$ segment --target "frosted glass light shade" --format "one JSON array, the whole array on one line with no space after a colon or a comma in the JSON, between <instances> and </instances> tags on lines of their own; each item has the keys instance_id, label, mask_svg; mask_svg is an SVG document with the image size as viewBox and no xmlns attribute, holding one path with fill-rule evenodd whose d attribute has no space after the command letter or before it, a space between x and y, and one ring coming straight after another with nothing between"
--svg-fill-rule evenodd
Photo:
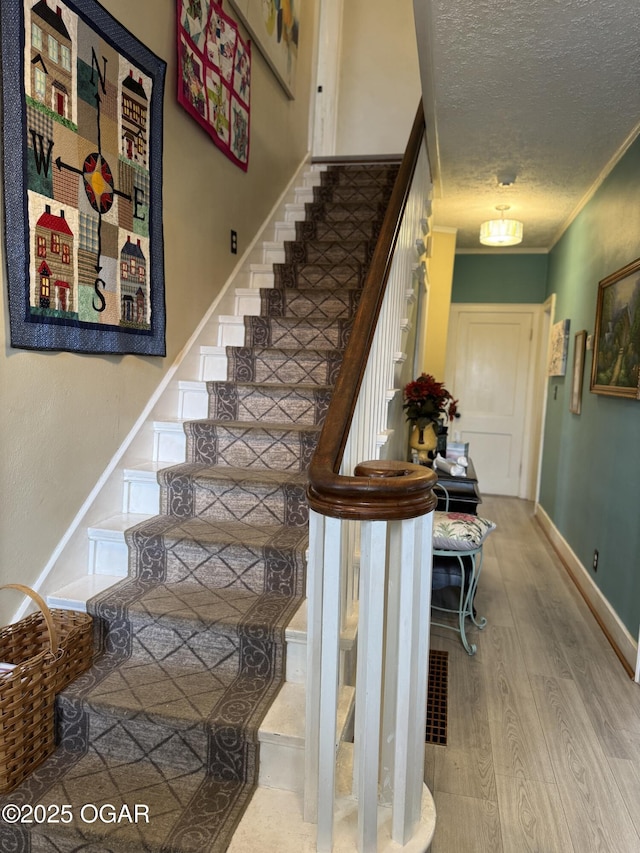
<instances>
[{"instance_id":1,"label":"frosted glass light shade","mask_svg":"<svg viewBox=\"0 0 640 853\"><path fill-rule=\"evenodd\" d=\"M523 238L523 223L517 220L500 218L483 222L480 229L480 242L485 245L492 246L510 246L519 244Z\"/></svg>"}]
</instances>

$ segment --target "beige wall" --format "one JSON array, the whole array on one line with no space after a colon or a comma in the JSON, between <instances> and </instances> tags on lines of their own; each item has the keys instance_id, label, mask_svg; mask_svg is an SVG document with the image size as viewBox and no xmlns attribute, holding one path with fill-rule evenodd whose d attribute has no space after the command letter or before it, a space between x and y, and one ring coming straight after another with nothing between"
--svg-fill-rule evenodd
<instances>
[{"instance_id":1,"label":"beige wall","mask_svg":"<svg viewBox=\"0 0 640 853\"><path fill-rule=\"evenodd\" d=\"M448 228L434 228L431 237L431 255L428 261L428 277L429 285L423 366L423 371L432 374L440 381L444 381L446 352L456 241L456 230Z\"/></svg>"},{"instance_id":2,"label":"beige wall","mask_svg":"<svg viewBox=\"0 0 640 853\"><path fill-rule=\"evenodd\" d=\"M404 152L421 95L419 70L412 0L395 0L394 4L385 0L345 0L344 5L341 63L339 85L336 151L338 155L400 154Z\"/></svg>"},{"instance_id":3,"label":"beige wall","mask_svg":"<svg viewBox=\"0 0 640 853\"><path fill-rule=\"evenodd\" d=\"M19 580L32 585L74 517L238 260L229 253L229 229L237 230L241 255L303 158L308 149L308 118L315 0L304 0L296 101L288 99L254 46L253 62L250 167L246 174L233 165L176 103L175 4L148 0L102 0L103 6L167 63L164 105L164 174L163 195L167 320L167 358L92 356L63 353L38 353L9 348L4 255L0 268L3 295L0 306L4 345L0 358L0 482L2 506L0 525L0 583ZM15 599L8 604L0 600L0 619L15 610Z\"/></svg>"}]
</instances>

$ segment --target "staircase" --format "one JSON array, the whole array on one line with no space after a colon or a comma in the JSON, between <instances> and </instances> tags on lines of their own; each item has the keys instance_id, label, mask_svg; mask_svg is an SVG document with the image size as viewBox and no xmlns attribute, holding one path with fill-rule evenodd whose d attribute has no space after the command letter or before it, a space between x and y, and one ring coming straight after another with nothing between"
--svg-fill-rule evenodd
<instances>
[{"instance_id":1,"label":"staircase","mask_svg":"<svg viewBox=\"0 0 640 853\"><path fill-rule=\"evenodd\" d=\"M275 261L253 269L254 281L271 285L237 292L251 312L246 317L221 317L219 343L226 345L227 379L207 382L208 417L158 427L156 446L185 446L185 461L157 471L151 462L125 473L130 507L159 491L159 513L128 528L123 541L119 523L89 529L94 569L108 572L127 549L129 575L91 598L86 607L95 617L100 653L92 668L58 697L60 747L8 801L72 805L74 820L68 824L0 826L0 848L35 853L58 851L161 851L221 853L227 849L257 784L292 790L302 788L304 693L304 652L304 602L308 512L305 498L306 472L315 448L348 337L366 270L397 170L394 165L328 167L305 207L305 219L279 227L288 240L265 248L266 258ZM80 807L84 804L128 806L133 817L135 804L145 807L135 820L103 821ZM267 728L285 717L296 731L287 738ZM349 715L348 696L341 711L343 722ZM265 849L257 836L255 850Z\"/></svg>"}]
</instances>

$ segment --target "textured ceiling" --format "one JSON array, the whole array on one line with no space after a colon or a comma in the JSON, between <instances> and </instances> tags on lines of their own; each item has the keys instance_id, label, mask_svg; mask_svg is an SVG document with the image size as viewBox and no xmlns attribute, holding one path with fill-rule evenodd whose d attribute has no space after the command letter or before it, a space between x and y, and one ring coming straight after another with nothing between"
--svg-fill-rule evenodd
<instances>
[{"instance_id":1,"label":"textured ceiling","mask_svg":"<svg viewBox=\"0 0 640 853\"><path fill-rule=\"evenodd\" d=\"M486 251L477 240L481 221L498 216L495 205L510 204L508 216L524 222L524 240L518 250L549 249L640 129L640 1L634 0L414 0L430 153L435 180L434 224L458 228L457 249ZM513 185L504 189L497 185L502 177L516 178Z\"/></svg>"}]
</instances>

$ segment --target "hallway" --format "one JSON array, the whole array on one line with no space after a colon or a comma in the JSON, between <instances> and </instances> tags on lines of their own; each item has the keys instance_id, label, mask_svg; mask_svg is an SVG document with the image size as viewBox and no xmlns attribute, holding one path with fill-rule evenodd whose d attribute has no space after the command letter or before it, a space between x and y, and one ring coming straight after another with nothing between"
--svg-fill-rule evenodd
<instances>
[{"instance_id":1,"label":"hallway","mask_svg":"<svg viewBox=\"0 0 640 853\"><path fill-rule=\"evenodd\" d=\"M431 853L634 853L640 849L640 688L631 680L535 521L532 504L512 498L485 497L479 513L496 521L498 528L487 540L483 570L476 602L479 614L488 617L488 627L482 632L469 632L479 649L475 658L469 658L454 633L434 627L430 646L449 651L448 744L425 747L425 780L434 794L438 818Z\"/></svg>"}]
</instances>

